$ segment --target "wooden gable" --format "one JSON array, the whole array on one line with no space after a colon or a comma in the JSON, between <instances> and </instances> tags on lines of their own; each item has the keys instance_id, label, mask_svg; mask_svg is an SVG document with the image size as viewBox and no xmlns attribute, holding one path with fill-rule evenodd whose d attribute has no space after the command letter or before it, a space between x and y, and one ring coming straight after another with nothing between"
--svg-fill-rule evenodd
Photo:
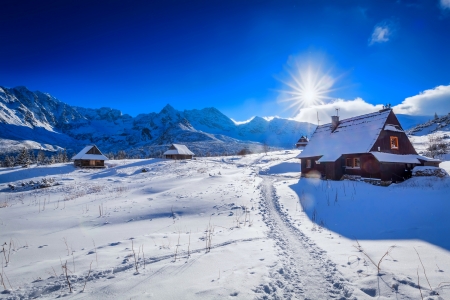
<instances>
[{"instance_id":1,"label":"wooden gable","mask_svg":"<svg viewBox=\"0 0 450 300\"><path fill-rule=\"evenodd\" d=\"M378 151L387 153L398 154L417 154L417 153L406 134L403 130L400 123L394 113L391 110L382 129L377 139L372 147L370 151ZM392 130L387 130L387 128L392 128ZM396 143L395 147L391 144Z\"/></svg>"}]
</instances>

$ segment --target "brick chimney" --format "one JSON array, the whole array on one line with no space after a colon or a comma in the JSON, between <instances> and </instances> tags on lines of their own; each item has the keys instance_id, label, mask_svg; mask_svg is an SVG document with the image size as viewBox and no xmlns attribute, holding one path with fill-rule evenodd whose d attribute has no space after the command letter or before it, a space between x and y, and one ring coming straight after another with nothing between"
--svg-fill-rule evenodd
<instances>
[{"instance_id":1,"label":"brick chimney","mask_svg":"<svg viewBox=\"0 0 450 300\"><path fill-rule=\"evenodd\" d=\"M333 116L331 117L332 119L331 126L332 132L338 127L339 123L339 116Z\"/></svg>"}]
</instances>

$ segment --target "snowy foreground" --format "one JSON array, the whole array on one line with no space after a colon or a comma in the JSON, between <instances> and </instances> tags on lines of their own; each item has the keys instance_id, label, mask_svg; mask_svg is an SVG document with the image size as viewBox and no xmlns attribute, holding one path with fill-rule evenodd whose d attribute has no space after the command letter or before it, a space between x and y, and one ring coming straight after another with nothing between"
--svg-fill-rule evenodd
<instances>
[{"instance_id":1,"label":"snowy foreground","mask_svg":"<svg viewBox=\"0 0 450 300\"><path fill-rule=\"evenodd\" d=\"M372 299L450 299L450 178L414 178L400 184L383 187L352 181L325 181L300 178L297 151L284 151L241 157L218 157L179 162L160 159L109 161L106 169L75 169L70 163L41 167L0 169L0 232L1 254L0 299L54 298L177 299ZM44 178L50 187L33 189ZM450 162L444 162L442 167L450 169ZM14 192L7 184L15 185Z\"/></svg>"}]
</instances>

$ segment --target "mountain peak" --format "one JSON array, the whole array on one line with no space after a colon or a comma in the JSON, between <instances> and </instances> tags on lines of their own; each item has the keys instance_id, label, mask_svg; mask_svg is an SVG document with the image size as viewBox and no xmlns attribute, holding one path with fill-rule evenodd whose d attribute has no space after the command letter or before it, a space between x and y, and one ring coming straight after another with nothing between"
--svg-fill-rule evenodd
<instances>
[{"instance_id":1,"label":"mountain peak","mask_svg":"<svg viewBox=\"0 0 450 300\"><path fill-rule=\"evenodd\" d=\"M163 109L162 109L160 113L165 113L177 111L169 104L166 104Z\"/></svg>"}]
</instances>

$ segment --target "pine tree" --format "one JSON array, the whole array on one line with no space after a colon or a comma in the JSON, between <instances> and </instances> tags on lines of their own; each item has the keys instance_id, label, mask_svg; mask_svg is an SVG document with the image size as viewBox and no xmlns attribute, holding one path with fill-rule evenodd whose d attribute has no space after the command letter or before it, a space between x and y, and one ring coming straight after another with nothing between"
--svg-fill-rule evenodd
<instances>
[{"instance_id":1,"label":"pine tree","mask_svg":"<svg viewBox=\"0 0 450 300\"><path fill-rule=\"evenodd\" d=\"M67 156L67 151L65 147L64 150L62 153L62 162L68 162L69 160L69 158Z\"/></svg>"},{"instance_id":2,"label":"pine tree","mask_svg":"<svg viewBox=\"0 0 450 300\"><path fill-rule=\"evenodd\" d=\"M434 118L435 120L439 118L436 112L435 113Z\"/></svg>"},{"instance_id":3,"label":"pine tree","mask_svg":"<svg viewBox=\"0 0 450 300\"><path fill-rule=\"evenodd\" d=\"M52 159L51 158L46 156L43 161L43 164L48 165L50 165L52 163Z\"/></svg>"},{"instance_id":4,"label":"pine tree","mask_svg":"<svg viewBox=\"0 0 450 300\"><path fill-rule=\"evenodd\" d=\"M127 155L125 151L121 150L117 153L116 159L120 160L122 159L126 159L127 157Z\"/></svg>"},{"instance_id":5,"label":"pine tree","mask_svg":"<svg viewBox=\"0 0 450 300\"><path fill-rule=\"evenodd\" d=\"M19 165L23 167L28 167L30 163L30 159L28 150L24 147L23 147L21 151L18 155L15 162L16 165Z\"/></svg>"},{"instance_id":6,"label":"pine tree","mask_svg":"<svg viewBox=\"0 0 450 300\"><path fill-rule=\"evenodd\" d=\"M36 161L38 165L43 164L44 164L45 156L44 152L41 150L40 149L37 155Z\"/></svg>"},{"instance_id":7,"label":"pine tree","mask_svg":"<svg viewBox=\"0 0 450 300\"><path fill-rule=\"evenodd\" d=\"M36 158L33 151L31 150L29 150L29 158L30 164L32 164L36 163Z\"/></svg>"},{"instance_id":8,"label":"pine tree","mask_svg":"<svg viewBox=\"0 0 450 300\"><path fill-rule=\"evenodd\" d=\"M13 156L6 155L4 158L3 163L2 161L2 166L5 167L13 167L15 163L15 160Z\"/></svg>"},{"instance_id":9,"label":"pine tree","mask_svg":"<svg viewBox=\"0 0 450 300\"><path fill-rule=\"evenodd\" d=\"M8 165L8 167L13 167L15 164L15 160L14 156L8 156L8 161L7 159Z\"/></svg>"}]
</instances>

